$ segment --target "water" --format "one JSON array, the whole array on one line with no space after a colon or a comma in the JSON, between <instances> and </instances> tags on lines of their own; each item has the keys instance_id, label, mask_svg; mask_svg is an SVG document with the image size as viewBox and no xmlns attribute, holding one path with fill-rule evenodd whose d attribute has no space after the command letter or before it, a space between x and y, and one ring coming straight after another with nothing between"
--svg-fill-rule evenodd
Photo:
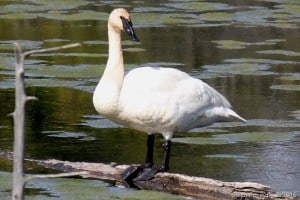
<instances>
[{"instance_id":1,"label":"water","mask_svg":"<svg viewBox=\"0 0 300 200\"><path fill-rule=\"evenodd\" d=\"M274 190L292 195L299 194L300 176L300 73L299 69L300 59L300 3L294 0L276 1L246 1L240 2L223 0L218 2L192 1L84 1L52 1L0 1L0 8L0 145L0 150L12 150L12 119L6 116L14 110L14 67L13 42L18 41L24 50L51 47L81 41L82 47L60 52L34 55L26 59L26 71L27 93L38 97L39 101L31 102L27 105L26 136L26 157L41 159L52 158L75 161L131 163L143 163L144 157L146 135L115 124L97 115L92 105L91 99L93 90L104 69L107 58L107 35L106 22L109 12L115 7L126 7L131 10L133 23L141 43L132 42L123 34L123 44L125 60L127 70L140 66L161 66L178 68L208 83L227 97L237 112L248 120L248 124L234 123L220 123L206 128L196 129L186 133L175 134L171 158L171 172L208 177L228 181L254 181L272 186ZM155 152L155 162L161 164L163 138L158 136ZM0 171L10 171L10 163L0 159ZM38 167L29 166L27 171L33 173L46 171ZM50 196L36 190L36 195ZM40 182L37 187L44 188ZM6 195L0 190L0 196Z\"/></svg>"}]
</instances>

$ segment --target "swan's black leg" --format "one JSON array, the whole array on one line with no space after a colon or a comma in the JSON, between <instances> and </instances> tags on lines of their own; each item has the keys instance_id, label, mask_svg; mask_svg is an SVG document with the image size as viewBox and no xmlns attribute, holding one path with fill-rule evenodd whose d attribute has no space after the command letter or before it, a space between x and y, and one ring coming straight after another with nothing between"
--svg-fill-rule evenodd
<instances>
[{"instance_id":1,"label":"swan's black leg","mask_svg":"<svg viewBox=\"0 0 300 200\"><path fill-rule=\"evenodd\" d=\"M160 172L165 172L169 170L169 162L171 146L171 141L169 140L167 140L163 146L164 150L164 156L162 166L159 168L154 167L148 168L144 168L141 174L136 177L133 181L144 181L152 179L155 175L156 174Z\"/></svg>"},{"instance_id":2,"label":"swan's black leg","mask_svg":"<svg viewBox=\"0 0 300 200\"><path fill-rule=\"evenodd\" d=\"M128 186L133 187L135 187L133 180L134 179L137 177L138 177L144 173L144 169L146 172L145 174L148 174L147 171L150 171L152 168L154 164L153 160L154 138L154 134L150 134L152 135L148 135L147 142L147 150L145 164L140 166L133 165L127 168L122 174L122 178ZM150 179L149 177L148 179Z\"/></svg>"},{"instance_id":3,"label":"swan's black leg","mask_svg":"<svg viewBox=\"0 0 300 200\"><path fill-rule=\"evenodd\" d=\"M160 170L161 172L165 172L169 170L169 160L170 156L171 144L171 140L167 140L163 146L164 150L164 156L162 166Z\"/></svg>"},{"instance_id":4,"label":"swan's black leg","mask_svg":"<svg viewBox=\"0 0 300 200\"><path fill-rule=\"evenodd\" d=\"M145 165L137 166L131 166L124 171L122 175L123 180L126 181L126 182L129 186L134 187L136 181L146 181L152 179L155 175L157 173L161 172L165 172L169 170L169 162L171 146L171 140L167 140L164 144L163 147L164 151L164 155L162 165L160 168L154 167L152 166L154 165L153 158L154 138L154 135L148 135L147 144L147 149L146 160Z\"/></svg>"},{"instance_id":5,"label":"swan's black leg","mask_svg":"<svg viewBox=\"0 0 300 200\"><path fill-rule=\"evenodd\" d=\"M145 167L153 167L154 163L153 161L153 157L154 141L154 134L150 134L152 135L148 135L147 142L147 152L146 156Z\"/></svg>"}]
</instances>

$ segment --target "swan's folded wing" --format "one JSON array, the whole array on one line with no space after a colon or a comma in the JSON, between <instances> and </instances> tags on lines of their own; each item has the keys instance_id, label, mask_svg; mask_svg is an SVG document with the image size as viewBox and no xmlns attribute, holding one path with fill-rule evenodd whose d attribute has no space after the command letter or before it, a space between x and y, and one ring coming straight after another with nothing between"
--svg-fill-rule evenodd
<instances>
[{"instance_id":1,"label":"swan's folded wing","mask_svg":"<svg viewBox=\"0 0 300 200\"><path fill-rule=\"evenodd\" d=\"M231 110L231 105L224 96L202 81L191 77L185 73L175 69L165 68L152 68L138 68L132 71L125 77L120 96L120 101L121 110L120 117L129 123L125 124L141 131L152 132L156 132L169 131L173 132L184 131L194 128L208 125L214 122L219 121L231 120L239 117L235 112Z\"/></svg>"},{"instance_id":2,"label":"swan's folded wing","mask_svg":"<svg viewBox=\"0 0 300 200\"><path fill-rule=\"evenodd\" d=\"M237 119L241 121L245 121L231 109L231 106L227 99L221 94L201 80L189 77L191 78L184 80L179 84L177 89L174 93L173 99L176 99L178 104L178 112L176 124L177 124L176 131L184 131L189 130L193 128L206 126L219 121L232 121Z\"/></svg>"}]
</instances>

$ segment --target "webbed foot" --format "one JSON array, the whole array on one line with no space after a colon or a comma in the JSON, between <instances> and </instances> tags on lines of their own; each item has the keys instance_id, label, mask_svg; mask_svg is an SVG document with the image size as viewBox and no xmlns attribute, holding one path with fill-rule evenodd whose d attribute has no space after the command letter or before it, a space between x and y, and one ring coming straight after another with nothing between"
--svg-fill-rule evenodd
<instances>
[{"instance_id":1,"label":"webbed foot","mask_svg":"<svg viewBox=\"0 0 300 200\"><path fill-rule=\"evenodd\" d=\"M134 179L142 173L143 169L143 167L141 166L133 165L124 170L122 174L121 175L124 185L128 187L137 188L137 187L134 183L133 179Z\"/></svg>"},{"instance_id":2,"label":"webbed foot","mask_svg":"<svg viewBox=\"0 0 300 200\"><path fill-rule=\"evenodd\" d=\"M140 181L147 181L152 179L157 173L165 171L163 168L158 168L150 166L144 165L136 166L138 165L133 165L124 170L124 171L122 174L122 176L123 182L125 186L135 188L139 188L135 183L139 182Z\"/></svg>"},{"instance_id":3,"label":"webbed foot","mask_svg":"<svg viewBox=\"0 0 300 200\"><path fill-rule=\"evenodd\" d=\"M161 172L160 168L150 167L152 168L144 168L142 172L135 178L134 177L133 181L147 181L152 179L153 177L154 179L155 174L159 173L160 172Z\"/></svg>"}]
</instances>

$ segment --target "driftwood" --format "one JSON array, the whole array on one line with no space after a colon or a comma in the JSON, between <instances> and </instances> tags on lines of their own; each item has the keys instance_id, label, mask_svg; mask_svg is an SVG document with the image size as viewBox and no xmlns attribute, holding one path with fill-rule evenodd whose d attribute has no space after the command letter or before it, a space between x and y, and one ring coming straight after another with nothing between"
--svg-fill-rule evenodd
<instances>
[{"instance_id":1,"label":"driftwood","mask_svg":"<svg viewBox=\"0 0 300 200\"><path fill-rule=\"evenodd\" d=\"M187 175L171 173L158 173L152 180L135 182L135 185L142 189L149 190L153 190L172 193L197 199L214 200L220 199L253 200L300 200L300 197L294 194L282 193L283 194L271 192L271 187L257 183L249 182L225 182L208 178L188 176ZM32 175L26 176L26 180L30 180L32 176L36 178L44 178L61 177L65 174L65 177L70 176L80 176L84 178L89 178L98 179L111 182L118 186L126 186L121 177L122 172L130 165L118 165L115 163L108 164L100 163L76 162L62 161L53 159L49 160L24 159L27 161L35 163L43 167L57 170L65 172L65 173L49 175ZM12 160L13 156L12 152L0 152L0 157L5 159Z\"/></svg>"},{"instance_id":2,"label":"driftwood","mask_svg":"<svg viewBox=\"0 0 300 200\"><path fill-rule=\"evenodd\" d=\"M179 174L169 173L158 173L151 181L143 181L133 182L141 189L154 190L172 193L200 199L208 199L212 200L217 199L247 199L260 200L264 199L273 200L283 199L290 200L300 200L300 198L293 195L271 193L271 187L256 183L248 182L224 182L208 178L196 177ZM114 163L110 164L79 162L72 162L56 160L39 160L38 161L32 160L45 167L60 170L66 172L87 172L87 174L81 176L85 178L93 178L112 181L116 183L116 185L124 185L121 176L122 173L129 165L118 165Z\"/></svg>"}]
</instances>

